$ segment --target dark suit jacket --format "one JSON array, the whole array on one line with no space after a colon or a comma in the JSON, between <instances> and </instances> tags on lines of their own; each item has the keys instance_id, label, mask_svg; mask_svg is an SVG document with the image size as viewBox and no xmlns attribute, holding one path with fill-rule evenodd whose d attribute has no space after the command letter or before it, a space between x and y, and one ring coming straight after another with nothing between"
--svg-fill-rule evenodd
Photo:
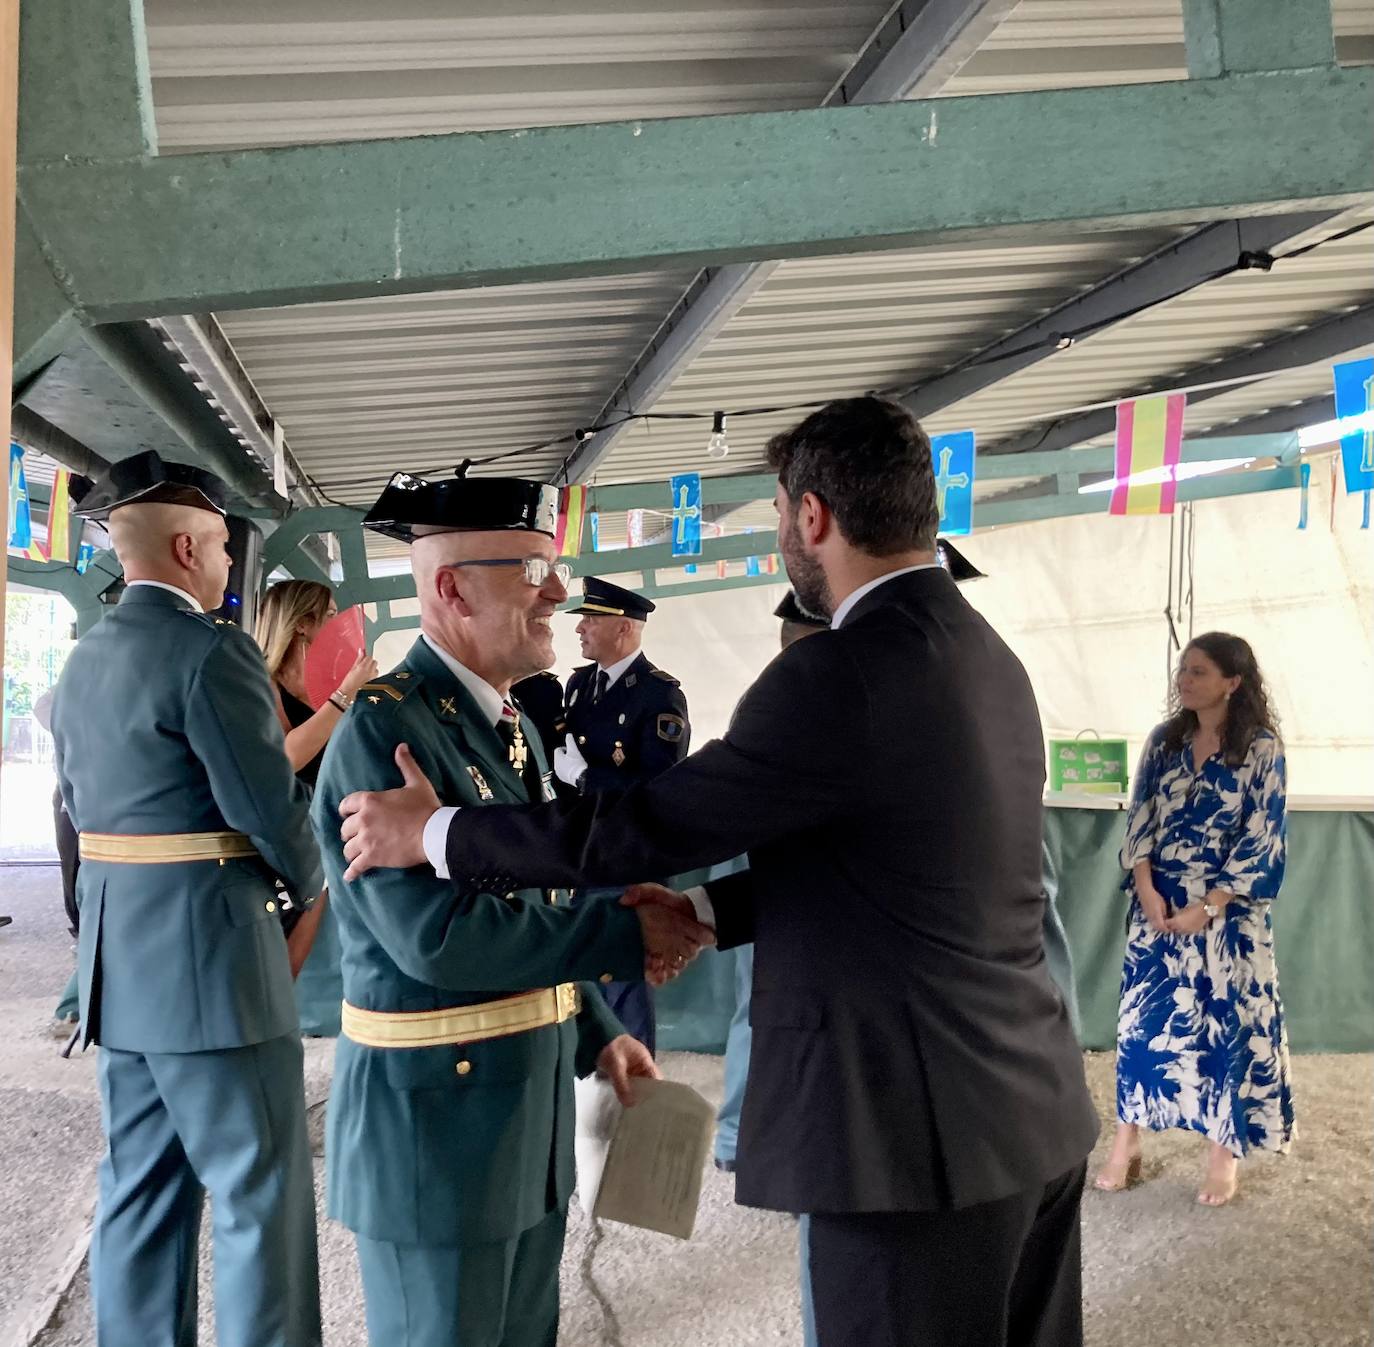
<instances>
[{"instance_id":1,"label":"dark suit jacket","mask_svg":"<svg viewBox=\"0 0 1374 1347\"><path fill-rule=\"evenodd\" d=\"M1091 1149L1098 1127L1067 1013L1048 973L1042 944L1041 817L1044 759L1037 707L1021 663L942 571L930 568L890 580L862 599L839 628L796 643L774 660L742 699L727 734L656 779L617 794L540 807L462 811L452 822L447 854L454 879L496 869L541 884L628 882L643 874L680 872L749 852L750 870L711 886L722 947L754 939L753 1051L740 1131L737 1197L744 1204L792 1211L861 1212L957 1208L1036 1188L1078 1164Z\"/></svg>"}]
</instances>

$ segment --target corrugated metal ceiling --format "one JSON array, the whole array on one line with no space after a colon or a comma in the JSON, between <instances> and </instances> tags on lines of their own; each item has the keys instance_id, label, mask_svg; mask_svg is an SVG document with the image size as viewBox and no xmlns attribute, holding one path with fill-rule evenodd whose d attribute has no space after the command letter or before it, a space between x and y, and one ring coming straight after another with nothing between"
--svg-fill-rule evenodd
<instances>
[{"instance_id":1,"label":"corrugated metal ceiling","mask_svg":"<svg viewBox=\"0 0 1374 1347\"><path fill-rule=\"evenodd\" d=\"M672 10L634 0L555 5L551 0L488 0L480 5L411 0L384 13L362 0L230 0L210 10L189 0L147 0L156 115L163 151L817 105L851 62L887 4L677 3ZM301 461L334 496L363 502L392 467L435 468L565 434L594 414L691 278L663 273L224 315L222 322ZM965 245L784 263L681 377L657 409L706 411L846 395L932 374L1154 250L1181 230L1048 237L1032 246ZM1226 278L1096 336L930 419L933 431L973 425L986 445L1060 410L1115 396L1369 299L1374 288L1374 230L1273 270ZM1180 0L1024 0L944 91L965 94L1174 78L1184 75ZM720 464L704 457L709 423L653 423L624 436L598 474L599 482L658 477L681 467L733 473L758 466L765 437L796 417L788 413L730 423L731 457ZM1322 393L1330 377L1324 368L1274 378L1198 404L1189 419L1197 427ZM1348 62L1374 60L1374 0L1336 0L1339 57ZM528 475L552 472L567 449L563 447L511 460Z\"/></svg>"}]
</instances>

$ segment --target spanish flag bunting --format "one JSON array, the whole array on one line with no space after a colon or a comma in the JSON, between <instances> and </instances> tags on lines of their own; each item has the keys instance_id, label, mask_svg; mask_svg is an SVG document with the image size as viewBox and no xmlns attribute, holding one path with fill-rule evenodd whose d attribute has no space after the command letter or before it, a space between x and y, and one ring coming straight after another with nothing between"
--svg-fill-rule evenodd
<instances>
[{"instance_id":1,"label":"spanish flag bunting","mask_svg":"<svg viewBox=\"0 0 1374 1347\"><path fill-rule=\"evenodd\" d=\"M566 557L577 557L580 553L587 489L585 485L570 485L562 489L555 539L558 555Z\"/></svg>"},{"instance_id":2,"label":"spanish flag bunting","mask_svg":"<svg viewBox=\"0 0 1374 1347\"><path fill-rule=\"evenodd\" d=\"M1171 514L1174 509L1177 484L1175 475L1181 454L1186 397L1183 393L1124 401L1117 405L1115 477L1109 512L1114 515Z\"/></svg>"}]
</instances>

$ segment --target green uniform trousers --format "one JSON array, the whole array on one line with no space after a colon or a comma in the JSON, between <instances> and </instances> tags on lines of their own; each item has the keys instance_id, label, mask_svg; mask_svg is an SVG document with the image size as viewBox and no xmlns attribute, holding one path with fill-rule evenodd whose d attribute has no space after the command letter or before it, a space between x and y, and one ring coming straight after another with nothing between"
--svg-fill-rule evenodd
<instances>
[{"instance_id":1,"label":"green uniform trousers","mask_svg":"<svg viewBox=\"0 0 1374 1347\"><path fill-rule=\"evenodd\" d=\"M197 1339L197 1249L206 1190L212 1198L216 1322L219 1347L318 1347L321 1341L313 1175L305 1119L302 1047L294 1034L250 1046L208 1052L147 1054L101 1048L99 1074L107 1149L99 1171L99 1208L90 1256L98 1347L193 1347Z\"/></svg>"},{"instance_id":2,"label":"green uniform trousers","mask_svg":"<svg viewBox=\"0 0 1374 1347\"><path fill-rule=\"evenodd\" d=\"M399 1244L356 1237L365 1297L368 1337L371 1347L555 1347L559 1313L559 1271L568 1212L563 1207L512 1239L460 1245L421 1245Z\"/></svg>"}]
</instances>

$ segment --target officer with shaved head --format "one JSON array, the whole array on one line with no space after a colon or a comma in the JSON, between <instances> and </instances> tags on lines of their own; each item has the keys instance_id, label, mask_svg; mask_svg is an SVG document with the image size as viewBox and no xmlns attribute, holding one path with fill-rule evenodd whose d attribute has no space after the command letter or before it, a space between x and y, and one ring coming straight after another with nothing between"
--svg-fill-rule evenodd
<instances>
[{"instance_id":1,"label":"officer with shaved head","mask_svg":"<svg viewBox=\"0 0 1374 1347\"><path fill-rule=\"evenodd\" d=\"M101 1045L99 1073L106 1141L91 1258L97 1340L101 1347L196 1341L197 1248L206 1191L212 1196L217 1328L220 1347L308 1347L321 1341L313 1183L305 1119L302 1050L276 879L302 904L320 893L322 877L304 792L291 773L262 656L247 633L210 613L221 605L230 570L222 484L209 474L144 453L118 463L82 500L79 515L106 520L127 584L119 605L76 645L54 695L52 727L62 799L79 832L79 984L83 1042Z\"/></svg>"}]
</instances>

